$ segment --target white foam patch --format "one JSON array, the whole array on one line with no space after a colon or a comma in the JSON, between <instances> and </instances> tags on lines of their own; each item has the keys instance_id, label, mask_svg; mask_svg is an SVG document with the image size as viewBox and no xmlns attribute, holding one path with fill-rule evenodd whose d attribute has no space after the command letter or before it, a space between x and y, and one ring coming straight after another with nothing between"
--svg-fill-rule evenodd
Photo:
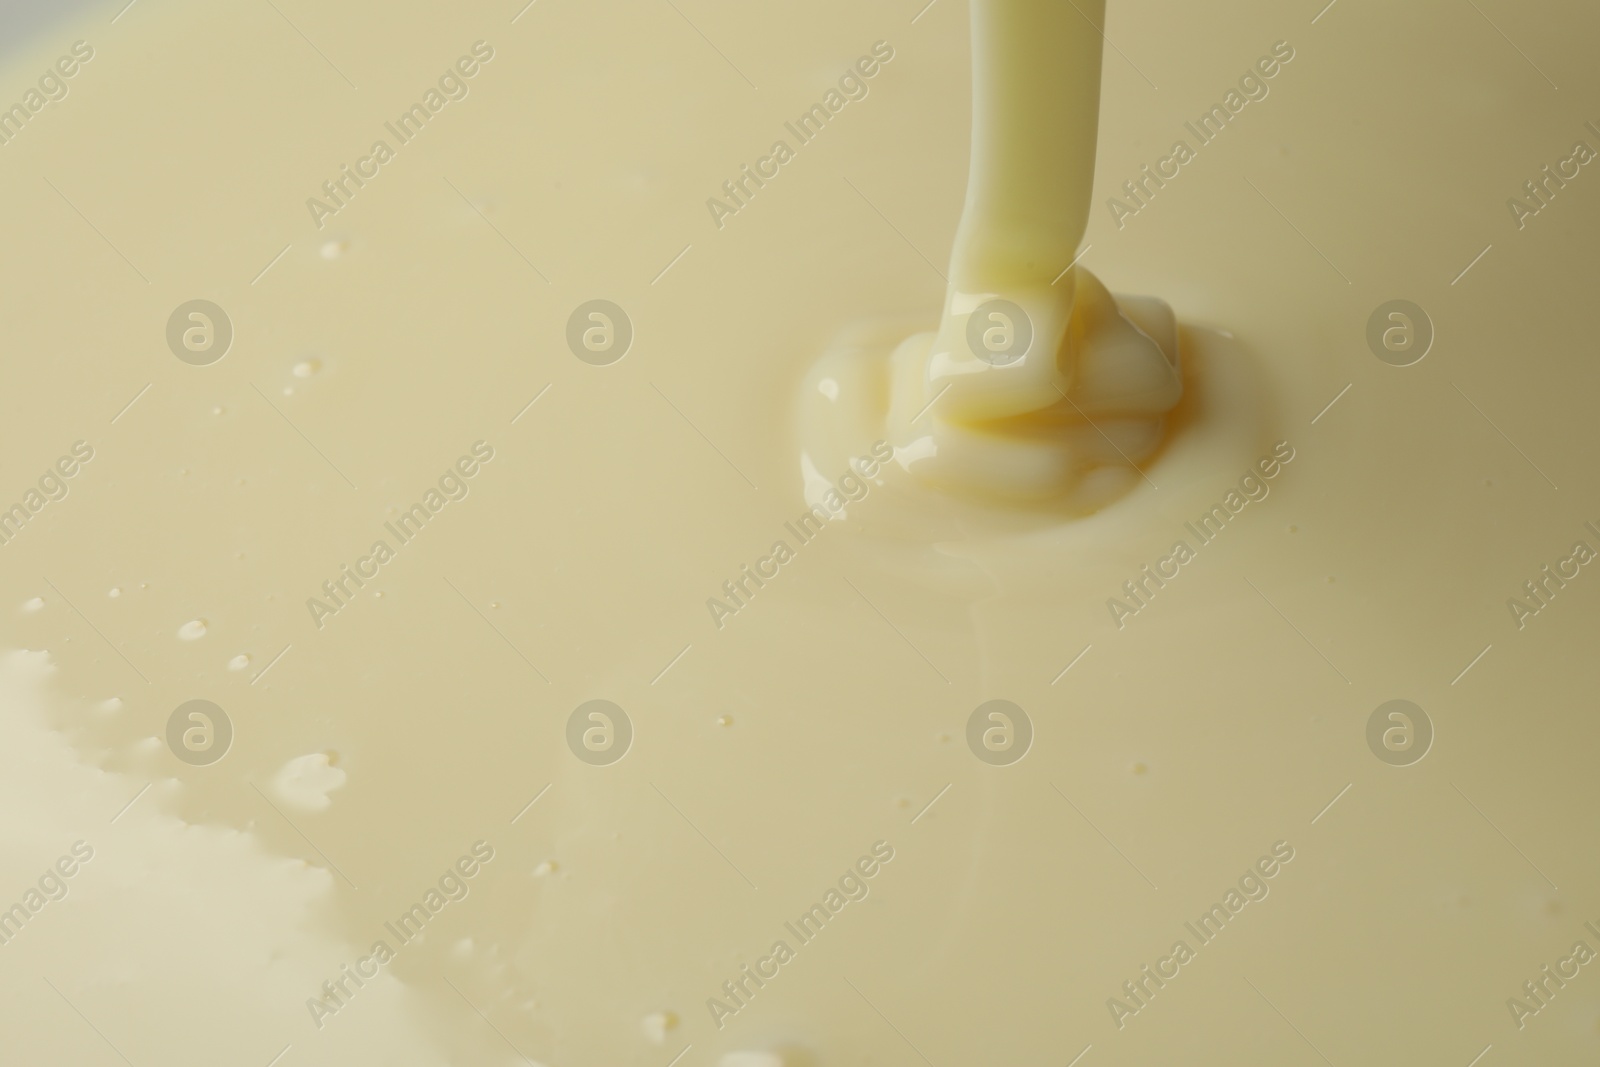
<instances>
[{"instance_id":1,"label":"white foam patch","mask_svg":"<svg viewBox=\"0 0 1600 1067\"><path fill-rule=\"evenodd\" d=\"M275 797L287 805L305 812L319 812L328 809L332 803L329 793L345 785L347 774L334 763L327 752L317 752L294 758L286 763L272 779L272 790Z\"/></svg>"},{"instance_id":2,"label":"white foam patch","mask_svg":"<svg viewBox=\"0 0 1600 1067\"><path fill-rule=\"evenodd\" d=\"M0 839L0 908L42 899L20 931L0 947L0 1026L14 1035L26 1032L30 1061L73 1064L111 1053L75 1012L82 1012L131 1062L183 1065L213 1062L267 1063L290 1043L295 1065L366 1063L449 1064L452 1056L424 1031L429 1003L387 972L318 1031L305 1004L340 967L369 950L335 930L335 876L325 869L268 852L254 834L230 827L189 823L173 814L188 788L177 778L117 773L86 763L67 738L77 727L50 728L50 722L99 721L103 700L68 706L51 688L56 666L46 651L0 651ZM59 900L55 880L40 880L79 844L78 854ZM165 751L141 758L132 748L123 757L144 766L181 770Z\"/></svg>"}]
</instances>

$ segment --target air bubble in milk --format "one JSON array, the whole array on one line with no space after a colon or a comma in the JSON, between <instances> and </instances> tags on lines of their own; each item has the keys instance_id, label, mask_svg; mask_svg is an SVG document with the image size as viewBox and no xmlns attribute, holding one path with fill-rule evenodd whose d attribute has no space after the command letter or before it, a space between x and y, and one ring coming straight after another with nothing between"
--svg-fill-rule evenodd
<instances>
[{"instance_id":1,"label":"air bubble in milk","mask_svg":"<svg viewBox=\"0 0 1600 1067\"><path fill-rule=\"evenodd\" d=\"M24 610L30 612L35 612L43 608L45 604L43 598L35 596L25 601L23 605Z\"/></svg>"},{"instance_id":2,"label":"air bubble in milk","mask_svg":"<svg viewBox=\"0 0 1600 1067\"><path fill-rule=\"evenodd\" d=\"M339 258L349 251L351 242L347 239L338 238L325 241L320 247L319 252L323 259L334 260Z\"/></svg>"},{"instance_id":3,"label":"air bubble in milk","mask_svg":"<svg viewBox=\"0 0 1600 1067\"><path fill-rule=\"evenodd\" d=\"M291 371L297 378L309 378L318 372L322 366L321 359L309 358L295 363Z\"/></svg>"},{"instance_id":4,"label":"air bubble in milk","mask_svg":"<svg viewBox=\"0 0 1600 1067\"><path fill-rule=\"evenodd\" d=\"M181 640L190 641L198 640L208 632L208 621L202 618L192 620L182 625L177 631L177 635Z\"/></svg>"},{"instance_id":5,"label":"air bubble in milk","mask_svg":"<svg viewBox=\"0 0 1600 1067\"><path fill-rule=\"evenodd\" d=\"M239 654L229 660L228 668L233 671L241 671L245 669L251 661L251 657L247 654Z\"/></svg>"}]
</instances>

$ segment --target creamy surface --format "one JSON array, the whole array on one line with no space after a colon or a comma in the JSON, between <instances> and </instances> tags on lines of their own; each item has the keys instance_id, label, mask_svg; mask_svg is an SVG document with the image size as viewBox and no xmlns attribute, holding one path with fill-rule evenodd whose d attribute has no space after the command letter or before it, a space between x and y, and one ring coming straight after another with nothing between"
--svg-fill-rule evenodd
<instances>
[{"instance_id":1,"label":"creamy surface","mask_svg":"<svg viewBox=\"0 0 1600 1067\"><path fill-rule=\"evenodd\" d=\"M972 175L1019 182L1023 172L967 166L972 29L963 6L550 4L425 11L364 4L203 6L141 2L45 30L0 69L0 108L38 89L41 106L0 149L8 244L0 306L9 353L0 501L29 515L1 546L0 904L28 915L0 947L0 1012L9 1063L643 1065L1066 1063L1585 1063L1600 1045L1600 936L1600 868L1593 855L1597 595L1586 553L1600 550L1590 311L1598 205L1578 142L1599 150L1594 12L1479 5L1111 5L1087 230L1072 196L1015 259L958 226ZM893 431L892 350L958 309L947 291L1006 294L1052 278L1088 248L1050 298L1113 311L1100 292L1154 294L1173 308L1183 396L1153 438L1093 417L1141 467L1101 452L1070 494L1050 493L1099 433L1010 426L944 484L874 458L915 438ZM1433 324L1426 358L1396 367L1368 350L1368 318L1397 298L1420 304ZM988 700L1014 701L1033 725L1026 757L998 766L968 748L969 719ZM569 318L596 298L619 304L632 324L626 355L603 366L568 349ZM1413 700L1435 731L1421 762L1396 767L1368 747L1374 710ZM220 361L186 362L168 344L173 310L199 299L225 310L233 336ZM955 449L988 397L1026 408L1032 393L955 386L915 425ZM627 712L632 747L614 764L584 762L585 735L597 699ZM217 724L171 716L193 699L224 709L231 747L210 766L177 757ZM1127 299L1119 312L1161 345L1160 305ZM721 186L764 160L766 177L732 204ZM830 117L804 141L786 128L820 102ZM809 941L788 930L818 903L831 917ZM1230 917L1209 940L1190 931L1218 904ZM902 358L934 381L933 343ZM976 483L1021 468L1015 493ZM825 524L789 532L816 505Z\"/></svg>"}]
</instances>

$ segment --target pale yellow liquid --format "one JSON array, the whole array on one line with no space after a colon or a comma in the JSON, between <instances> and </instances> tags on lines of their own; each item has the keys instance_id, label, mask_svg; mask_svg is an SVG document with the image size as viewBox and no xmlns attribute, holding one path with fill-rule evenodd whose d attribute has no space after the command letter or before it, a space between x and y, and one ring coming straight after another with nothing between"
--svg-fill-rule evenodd
<instances>
[{"instance_id":1,"label":"pale yellow liquid","mask_svg":"<svg viewBox=\"0 0 1600 1067\"><path fill-rule=\"evenodd\" d=\"M7 397L0 499L14 502L80 438L95 457L5 546L0 903L16 902L80 838L95 854L0 953L5 1062L120 1064L253 1063L408 1064L666 1065L787 1047L794 1063L1008 1063L1196 1063L1468 1064L1592 1062L1600 1044L1600 977L1589 964L1519 1031L1505 1003L1600 921L1600 869L1592 855L1596 601L1588 567L1518 631L1505 602L1600 522L1592 423L1595 196L1588 167L1519 231L1504 201L1588 134L1593 13L1483 8L1561 87L1556 90L1470 6L1337 4L1323 14L1262 3L1112 6L1093 189L1082 263L1115 291L1159 295L1181 318L1185 395L1154 458L1085 516L934 492L895 466L718 630L705 605L807 508L802 453L830 481L875 441L789 419L819 353L850 324L901 314L891 339L938 324L967 181L970 25L951 0L923 12L826 2L788 11L713 5L671 7L594 3L444 11L278 6L360 89L352 89L272 7L140 4L59 31L7 65L0 100L14 100L80 37L96 48L62 100L1 149ZM304 203L481 38L495 58L321 231ZM305 603L481 439L495 456L349 606L316 628ZM896 58L719 231L703 205L881 39ZM1120 231L1104 203L1283 39L1296 57ZM895 858L720 1031L705 1005L880 839ZM481 838L495 854L411 944L318 1029L305 1006ZM1121 1030L1106 1006L1280 839L1295 858ZM1281 440L1296 457L1121 630L1106 605ZM1371 710L1397 696L1417 701L1438 730L1427 758L1405 769L1381 764L1363 739ZM237 730L227 758L206 769L178 763L163 740L168 715L194 697L222 704ZM237 332L227 357L207 368L175 360L162 334L173 307L198 297L224 306ZM1391 368L1366 350L1368 314L1398 296L1426 307L1438 334L1422 363ZM567 316L595 296L626 307L637 336L622 362L593 368L566 351ZM573 707L613 699L633 717L633 751L609 768L580 764L563 741ZM989 767L966 749L967 716L993 697L1024 706L1037 734L1021 763Z\"/></svg>"},{"instance_id":2,"label":"pale yellow liquid","mask_svg":"<svg viewBox=\"0 0 1600 1067\"><path fill-rule=\"evenodd\" d=\"M902 465L945 490L1033 501L1057 499L1075 492L1088 507L1103 501L1104 487L1080 484L1085 475L1114 464L1126 483L1130 466L1150 458L1159 443L1163 419L1181 396L1177 342L1168 308L1145 300L1128 307L1126 319L1102 284L1075 265L1091 207L1104 3L1079 6L998 0L972 5L973 75L972 141L966 199L952 254L944 312L937 333L904 341L890 357L887 426ZM1020 328L1034 335L1025 353L997 364L987 354L989 330ZM849 376L836 359L824 361L824 372ZM989 311L995 299L1005 299L1013 310Z\"/></svg>"}]
</instances>

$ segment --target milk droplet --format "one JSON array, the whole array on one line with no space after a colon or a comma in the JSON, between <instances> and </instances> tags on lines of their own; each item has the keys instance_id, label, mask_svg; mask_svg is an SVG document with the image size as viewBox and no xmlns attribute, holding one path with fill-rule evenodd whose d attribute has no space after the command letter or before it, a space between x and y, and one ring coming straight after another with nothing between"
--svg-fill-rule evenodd
<instances>
[{"instance_id":1,"label":"milk droplet","mask_svg":"<svg viewBox=\"0 0 1600 1067\"><path fill-rule=\"evenodd\" d=\"M97 710L104 714L113 714L121 710L124 706L124 702L118 697L112 697L97 704Z\"/></svg>"},{"instance_id":2,"label":"milk droplet","mask_svg":"<svg viewBox=\"0 0 1600 1067\"><path fill-rule=\"evenodd\" d=\"M224 413L224 407L220 406L213 406L212 411L213 415L220 415Z\"/></svg>"},{"instance_id":3,"label":"milk droplet","mask_svg":"<svg viewBox=\"0 0 1600 1067\"><path fill-rule=\"evenodd\" d=\"M658 1045L664 1044L668 1032L676 1027L678 1020L676 1015L669 1011L659 1011L646 1015L641 1021L641 1029L647 1039Z\"/></svg>"},{"instance_id":4,"label":"milk droplet","mask_svg":"<svg viewBox=\"0 0 1600 1067\"><path fill-rule=\"evenodd\" d=\"M112 598L117 598L122 595L122 591L121 587L115 586L109 590L107 595Z\"/></svg>"},{"instance_id":5,"label":"milk droplet","mask_svg":"<svg viewBox=\"0 0 1600 1067\"><path fill-rule=\"evenodd\" d=\"M298 378L309 378L321 369L322 364L319 359L312 358L300 361L293 366L292 373Z\"/></svg>"},{"instance_id":6,"label":"milk droplet","mask_svg":"<svg viewBox=\"0 0 1600 1067\"><path fill-rule=\"evenodd\" d=\"M245 669L251 661L251 657L247 654L239 654L232 658L228 664L229 669L235 671L241 671Z\"/></svg>"},{"instance_id":7,"label":"milk droplet","mask_svg":"<svg viewBox=\"0 0 1600 1067\"><path fill-rule=\"evenodd\" d=\"M726 727L731 726L734 720L731 715L724 714L718 717L716 721L718 725Z\"/></svg>"},{"instance_id":8,"label":"milk droplet","mask_svg":"<svg viewBox=\"0 0 1600 1067\"><path fill-rule=\"evenodd\" d=\"M190 641L197 640L205 635L208 629L208 622L204 619L195 619L182 625L177 632L178 637L183 640Z\"/></svg>"},{"instance_id":9,"label":"milk droplet","mask_svg":"<svg viewBox=\"0 0 1600 1067\"><path fill-rule=\"evenodd\" d=\"M44 607L45 601L40 597L35 596L24 602L23 609L30 612L36 612Z\"/></svg>"},{"instance_id":10,"label":"milk droplet","mask_svg":"<svg viewBox=\"0 0 1600 1067\"><path fill-rule=\"evenodd\" d=\"M549 875L556 870L556 864L552 861L546 860L539 863L533 870L534 877L544 877Z\"/></svg>"},{"instance_id":11,"label":"milk droplet","mask_svg":"<svg viewBox=\"0 0 1600 1067\"><path fill-rule=\"evenodd\" d=\"M332 260L339 258L349 250L350 242L346 239L330 239L322 244L319 251L323 259Z\"/></svg>"},{"instance_id":12,"label":"milk droplet","mask_svg":"<svg viewBox=\"0 0 1600 1067\"><path fill-rule=\"evenodd\" d=\"M823 378L818 383L818 388L819 392L831 401L837 401L839 394L839 385L833 378Z\"/></svg>"}]
</instances>

